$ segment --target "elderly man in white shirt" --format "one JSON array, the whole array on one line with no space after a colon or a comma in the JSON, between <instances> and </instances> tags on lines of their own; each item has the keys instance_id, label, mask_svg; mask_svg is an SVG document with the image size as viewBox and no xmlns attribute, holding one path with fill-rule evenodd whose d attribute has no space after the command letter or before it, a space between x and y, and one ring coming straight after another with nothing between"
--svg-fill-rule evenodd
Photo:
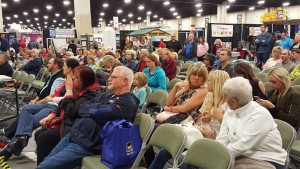
<instances>
[{"instance_id":1,"label":"elderly man in white shirt","mask_svg":"<svg viewBox=\"0 0 300 169\"><path fill-rule=\"evenodd\" d=\"M283 169L287 156L287 152L282 147L282 141L281 136L277 128L277 125L268 110L252 100L252 88L248 80L241 77L236 77L226 81L223 87L224 91L227 96L227 103L231 110L226 110L219 134L216 139L218 141L227 147L235 157L241 156L263 161L270 163L277 169Z\"/></svg>"}]
</instances>

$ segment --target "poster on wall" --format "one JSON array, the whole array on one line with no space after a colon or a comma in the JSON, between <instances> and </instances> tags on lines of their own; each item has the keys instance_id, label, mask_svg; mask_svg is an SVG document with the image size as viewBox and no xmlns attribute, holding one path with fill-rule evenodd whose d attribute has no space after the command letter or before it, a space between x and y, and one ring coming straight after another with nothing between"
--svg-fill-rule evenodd
<instances>
[{"instance_id":1,"label":"poster on wall","mask_svg":"<svg viewBox=\"0 0 300 169\"><path fill-rule=\"evenodd\" d=\"M259 36L257 35L261 34L261 28L259 27L249 27L249 35L255 36ZM266 31L268 31L268 27L266 27Z\"/></svg>"},{"instance_id":2,"label":"poster on wall","mask_svg":"<svg viewBox=\"0 0 300 169\"><path fill-rule=\"evenodd\" d=\"M233 25L222 25L212 24L212 37L232 37L233 35Z\"/></svg>"}]
</instances>

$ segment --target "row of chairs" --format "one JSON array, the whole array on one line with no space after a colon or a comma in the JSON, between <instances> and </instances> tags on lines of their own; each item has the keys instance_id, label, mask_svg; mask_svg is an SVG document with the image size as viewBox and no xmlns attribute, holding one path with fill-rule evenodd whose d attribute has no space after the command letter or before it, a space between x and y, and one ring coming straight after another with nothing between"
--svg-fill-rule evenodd
<instances>
[{"instance_id":1,"label":"row of chairs","mask_svg":"<svg viewBox=\"0 0 300 169\"><path fill-rule=\"evenodd\" d=\"M31 96L30 91L32 87L32 84L35 79L35 75L31 74L28 75L26 72L22 71L15 71L13 74L12 79L16 85L20 86L16 89L15 86L9 87L5 87L0 89L0 98L1 106L5 106L6 108L5 114L10 108L14 108L15 102L16 104L16 99L18 99L19 103L22 104L24 103L24 99ZM16 98L16 93L17 91L18 98Z\"/></svg>"},{"instance_id":2,"label":"row of chairs","mask_svg":"<svg viewBox=\"0 0 300 169\"><path fill-rule=\"evenodd\" d=\"M141 138L143 141L142 147L134 163L130 168L132 169L137 168L143 168L139 166L146 151L152 146L158 147L159 149L163 149L168 151L172 156L172 168L178 168L181 164L177 163L183 151L186 138L185 134L182 129L175 125L166 124L160 125L153 133L154 125L154 121L149 115L142 113L138 113L134 121L134 125L139 125ZM183 164L189 164L196 167L208 169L232 169L235 161L233 156L226 147L216 141L209 139L201 139L194 142L190 147L183 159ZM282 147L288 152L289 152L293 144L296 137L296 132L292 126L285 122L280 120L274 119L278 126L278 129L281 135L283 143ZM92 156L84 157L82 161L83 169L95 169L97 168L105 169L109 168L100 162L102 156L96 155ZM286 162L286 169L289 165L289 157Z\"/></svg>"}]
</instances>

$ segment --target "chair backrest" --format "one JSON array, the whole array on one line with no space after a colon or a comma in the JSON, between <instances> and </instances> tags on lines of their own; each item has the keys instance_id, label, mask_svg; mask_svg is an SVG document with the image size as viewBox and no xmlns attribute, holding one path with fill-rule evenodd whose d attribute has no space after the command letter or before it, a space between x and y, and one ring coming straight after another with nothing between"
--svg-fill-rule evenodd
<instances>
[{"instance_id":1,"label":"chair backrest","mask_svg":"<svg viewBox=\"0 0 300 169\"><path fill-rule=\"evenodd\" d=\"M275 121L277 125L277 127L281 135L282 141L282 148L286 150L287 152L288 154L291 148L291 144L292 145L296 137L296 132L294 128L289 124L288 123L278 119L275 119Z\"/></svg>"},{"instance_id":2,"label":"chair backrest","mask_svg":"<svg viewBox=\"0 0 300 169\"><path fill-rule=\"evenodd\" d=\"M179 66L176 66L176 75L178 75L181 69Z\"/></svg>"},{"instance_id":3,"label":"chair backrest","mask_svg":"<svg viewBox=\"0 0 300 169\"><path fill-rule=\"evenodd\" d=\"M262 70L262 72L267 74L268 73L272 70L269 68Z\"/></svg>"},{"instance_id":4,"label":"chair backrest","mask_svg":"<svg viewBox=\"0 0 300 169\"><path fill-rule=\"evenodd\" d=\"M176 78L173 79L167 83L167 89L168 91L172 90L172 89L177 82L181 82L183 80Z\"/></svg>"},{"instance_id":5,"label":"chair backrest","mask_svg":"<svg viewBox=\"0 0 300 169\"><path fill-rule=\"evenodd\" d=\"M257 76L263 83L268 82L267 76L266 73L265 73L260 72L256 74Z\"/></svg>"},{"instance_id":6,"label":"chair backrest","mask_svg":"<svg viewBox=\"0 0 300 169\"><path fill-rule=\"evenodd\" d=\"M178 160L184 148L184 145L186 141L186 136L182 129L175 125L169 124L162 124L154 131L149 141L149 145L156 146L165 150L169 152L174 160L173 162L173 166L174 168L178 167Z\"/></svg>"},{"instance_id":7,"label":"chair backrest","mask_svg":"<svg viewBox=\"0 0 300 169\"><path fill-rule=\"evenodd\" d=\"M253 65L252 69L255 74L259 73L260 71L260 69L254 66Z\"/></svg>"},{"instance_id":8,"label":"chair backrest","mask_svg":"<svg viewBox=\"0 0 300 169\"><path fill-rule=\"evenodd\" d=\"M300 85L300 78L296 78L293 82L293 85Z\"/></svg>"},{"instance_id":9,"label":"chair backrest","mask_svg":"<svg viewBox=\"0 0 300 169\"><path fill-rule=\"evenodd\" d=\"M21 74L21 72L19 71L15 71L12 76L12 79L17 79L17 76L19 78Z\"/></svg>"},{"instance_id":10,"label":"chair backrest","mask_svg":"<svg viewBox=\"0 0 300 169\"><path fill-rule=\"evenodd\" d=\"M166 91L162 90L158 89L160 90L157 90L152 93L147 101L147 103L154 103L161 106L164 106L166 98L167 98L168 93Z\"/></svg>"},{"instance_id":11,"label":"chair backrest","mask_svg":"<svg viewBox=\"0 0 300 169\"><path fill-rule=\"evenodd\" d=\"M146 102L149 98L152 92L152 90L149 86L145 86L147 95L145 100Z\"/></svg>"},{"instance_id":12,"label":"chair backrest","mask_svg":"<svg viewBox=\"0 0 300 169\"><path fill-rule=\"evenodd\" d=\"M292 85L291 87L295 90L300 93L300 85Z\"/></svg>"},{"instance_id":13,"label":"chair backrest","mask_svg":"<svg viewBox=\"0 0 300 169\"><path fill-rule=\"evenodd\" d=\"M225 146L215 140L209 139L204 138L196 141L192 144L188 150L186 155L183 160L183 163L193 165L193 166L205 169L228 169L232 167L234 163L234 158L233 156Z\"/></svg>"},{"instance_id":14,"label":"chair backrest","mask_svg":"<svg viewBox=\"0 0 300 169\"><path fill-rule=\"evenodd\" d=\"M20 76L21 79L20 80L24 82L24 80L25 82L28 75L25 71L21 71L21 76L20 74L21 78Z\"/></svg>"},{"instance_id":15,"label":"chair backrest","mask_svg":"<svg viewBox=\"0 0 300 169\"><path fill-rule=\"evenodd\" d=\"M168 83L170 81L168 77L166 77L166 83Z\"/></svg>"},{"instance_id":16,"label":"chair backrest","mask_svg":"<svg viewBox=\"0 0 300 169\"><path fill-rule=\"evenodd\" d=\"M192 62L185 62L182 67L181 70L181 72L187 71L189 67L194 63Z\"/></svg>"},{"instance_id":17,"label":"chair backrest","mask_svg":"<svg viewBox=\"0 0 300 169\"><path fill-rule=\"evenodd\" d=\"M154 128L154 121L152 117L148 114L141 113L137 113L133 123L136 125L139 125L140 134L143 141L143 142L147 142Z\"/></svg>"},{"instance_id":18,"label":"chair backrest","mask_svg":"<svg viewBox=\"0 0 300 169\"><path fill-rule=\"evenodd\" d=\"M35 75L33 74L29 74L25 80L24 82L27 84L31 85L34 80L35 80Z\"/></svg>"}]
</instances>

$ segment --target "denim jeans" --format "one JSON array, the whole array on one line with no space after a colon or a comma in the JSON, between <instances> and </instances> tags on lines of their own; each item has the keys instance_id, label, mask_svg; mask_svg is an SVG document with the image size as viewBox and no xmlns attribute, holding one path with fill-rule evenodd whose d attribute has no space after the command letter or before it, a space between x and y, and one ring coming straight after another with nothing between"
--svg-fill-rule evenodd
<instances>
[{"instance_id":1,"label":"denim jeans","mask_svg":"<svg viewBox=\"0 0 300 169\"><path fill-rule=\"evenodd\" d=\"M14 136L11 140L10 142L12 142L15 140L15 136L21 136L26 135L31 138L33 130L39 127L40 126L39 121L45 117L58 106L50 104L27 104L29 105L24 105L21 112L17 118L9 127L5 129L5 133L10 133L15 132ZM24 147L20 147L19 149L11 153L18 156L22 151ZM10 149L8 148L4 148L8 151L10 151Z\"/></svg>"},{"instance_id":2,"label":"denim jeans","mask_svg":"<svg viewBox=\"0 0 300 169\"><path fill-rule=\"evenodd\" d=\"M80 165L83 157L88 156L94 155L95 154L83 148L79 145L75 143L71 143L70 140L70 134L67 134L56 146L51 152L44 160L44 161L39 164L36 169L72 169Z\"/></svg>"},{"instance_id":3,"label":"denim jeans","mask_svg":"<svg viewBox=\"0 0 300 169\"><path fill-rule=\"evenodd\" d=\"M258 68L262 69L262 65L266 63L269 58L270 53L268 52L264 53L257 53L256 56L257 56Z\"/></svg>"},{"instance_id":4,"label":"denim jeans","mask_svg":"<svg viewBox=\"0 0 300 169\"><path fill-rule=\"evenodd\" d=\"M198 62L197 57L189 58L184 57L184 61L187 62L185 61L190 61L197 62L197 60Z\"/></svg>"}]
</instances>

